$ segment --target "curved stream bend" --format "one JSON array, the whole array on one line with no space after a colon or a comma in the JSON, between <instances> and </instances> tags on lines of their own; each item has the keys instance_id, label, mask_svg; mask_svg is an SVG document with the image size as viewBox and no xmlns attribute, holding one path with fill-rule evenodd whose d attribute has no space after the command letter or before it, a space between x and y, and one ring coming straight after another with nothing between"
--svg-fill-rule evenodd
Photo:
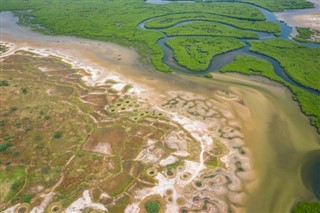
<instances>
[{"instance_id":1,"label":"curved stream bend","mask_svg":"<svg viewBox=\"0 0 320 213\"><path fill-rule=\"evenodd\" d=\"M250 46L247 39L240 39L245 43L244 47L226 52L218 55L212 58L210 64L206 70L201 72L197 71L196 74L204 74L210 72L219 70L228 63L232 62L237 55L247 55L251 56L268 61L272 64L275 74L287 82L295 86L305 90L313 94L320 96L320 91L313 89L307 87L295 81L287 75L285 71L279 62L273 58L269 56L254 52L250 50ZM167 40L174 38L178 36L168 36L159 29L147 29L144 24L159 17L153 17L155 18L150 18L143 21L137 25L137 28L144 30L154 30L163 34L164 37L158 40L157 43L163 50L164 54L162 61L164 63L175 70L182 71L188 73L195 73L195 71L188 70L188 69L178 64L174 58L172 49L167 46L166 43ZM280 35L279 37L304 46L309 48L320 47L320 44L299 42L294 40L290 37L292 30L287 24L282 22L277 19L273 13L263 8L250 4L249 5L259 10L266 17L266 21L273 22L277 23L281 28ZM276 38L274 34L266 32L258 31L247 30L245 31L254 32L259 35L259 39L250 39L251 40L263 41L271 39ZM193 22L191 19L190 21L186 21L175 24L174 26L178 26L187 23ZM165 1L154 1L148 3L159 3L157 2L165 3ZM226 24L222 23L226 26L234 28L236 27ZM212 37L211 35L206 37Z\"/></svg>"}]
</instances>

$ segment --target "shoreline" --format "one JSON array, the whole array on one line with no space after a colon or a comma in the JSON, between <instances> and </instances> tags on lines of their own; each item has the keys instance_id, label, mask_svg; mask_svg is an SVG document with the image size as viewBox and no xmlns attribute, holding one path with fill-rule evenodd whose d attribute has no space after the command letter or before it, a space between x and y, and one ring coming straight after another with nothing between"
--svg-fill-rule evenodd
<instances>
[{"instance_id":1,"label":"shoreline","mask_svg":"<svg viewBox=\"0 0 320 213\"><path fill-rule=\"evenodd\" d=\"M293 28L291 35L292 37L296 37L298 34L296 27L300 27L309 28L320 31L320 25L319 21L320 15L320 1L318 0L307 0L310 2L315 4L315 8L307 9L286 10L282 12L276 12L274 13L277 18L282 21L283 21ZM319 41L320 37L316 40Z\"/></svg>"}]
</instances>

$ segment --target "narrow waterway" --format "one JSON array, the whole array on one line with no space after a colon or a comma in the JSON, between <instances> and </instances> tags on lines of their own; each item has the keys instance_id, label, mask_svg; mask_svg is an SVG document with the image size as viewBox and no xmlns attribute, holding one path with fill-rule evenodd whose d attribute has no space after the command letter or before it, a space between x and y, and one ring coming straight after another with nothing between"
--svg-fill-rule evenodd
<instances>
[{"instance_id":1,"label":"narrow waterway","mask_svg":"<svg viewBox=\"0 0 320 213\"><path fill-rule=\"evenodd\" d=\"M276 38L276 36L272 33L247 30L245 31L257 33L259 37L258 39L241 39L245 46L241 48L226 52L213 57L207 69L201 72L197 71L191 71L182 66L179 65L174 58L172 50L165 44L167 40L176 38L178 36L168 37L164 32L163 35L164 37L158 40L157 44L163 49L164 55L162 61L173 69L179 71L187 73L194 73L203 74L214 71L219 71L222 67L231 62L232 62L237 55L247 55L251 56L268 61L272 64L275 74L287 82L291 84L307 91L313 94L320 95L320 91L306 87L300 84L287 75L285 71L279 62L273 58L269 56L257 53L250 50L249 40L256 41L264 41L270 39ZM274 22L280 26L280 33L279 38L285 39L298 44L304 46L311 48L320 47L320 44L299 42L294 40L291 38L292 28L285 23L278 20L275 14L263 8L250 4L250 5L258 10L266 17L266 21L270 22ZM161 29L146 29L145 24L153 19L153 18L142 21L142 22L137 25L137 28L145 30L155 30L161 33ZM147 1L147 3L169 3L166 1L157 0L159 1ZM173 26L178 26L192 22L193 21L184 21L177 24ZM223 25L233 28L235 27L225 24Z\"/></svg>"},{"instance_id":2,"label":"narrow waterway","mask_svg":"<svg viewBox=\"0 0 320 213\"><path fill-rule=\"evenodd\" d=\"M307 172L303 172L303 179L300 174L305 165L313 165L307 157L316 150L320 149L320 139L314 128L310 125L308 119L301 113L297 103L292 100L290 91L280 85L272 86L237 75L216 73L214 79L207 79L181 73L172 73L168 74L160 73L139 63L138 56L134 51L115 44L61 36L50 36L34 33L27 28L16 25L17 19L9 12L1 12L1 40L14 43L18 46L53 49L72 56L83 63L87 63L93 66L102 67L106 70L112 71L133 82L149 88L159 94L165 94L169 91L179 91L196 93L206 97L212 97L214 89L229 90L241 96L244 104L249 108L252 122L242 122L246 145L251 150L249 154L256 174L256 180L247 186L248 196L247 200L243 207L246 212L289 212L294 204L302 200L314 200L313 180L314 174ZM306 171L316 172L317 170L307 169Z\"/></svg>"}]
</instances>

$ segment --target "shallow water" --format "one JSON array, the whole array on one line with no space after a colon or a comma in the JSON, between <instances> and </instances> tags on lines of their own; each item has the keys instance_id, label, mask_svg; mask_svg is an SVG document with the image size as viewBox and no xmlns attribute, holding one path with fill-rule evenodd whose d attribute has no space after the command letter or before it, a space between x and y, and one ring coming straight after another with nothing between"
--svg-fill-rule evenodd
<instances>
[{"instance_id":1,"label":"shallow water","mask_svg":"<svg viewBox=\"0 0 320 213\"><path fill-rule=\"evenodd\" d=\"M1 13L1 40L15 43L18 46L25 46L54 49L73 56L83 62L112 71L135 83L143 86L159 94L164 94L168 91L175 90L200 94L205 97L212 97L214 89L231 90L241 96L245 105L250 109L251 119L247 119L241 112L241 107L236 105L232 109L238 112L239 118L241 118L244 129L246 144L249 149L249 156L256 172L256 180L247 186L248 198L242 209L247 212L288 212L295 203L301 200L315 200L314 194L305 186L300 173L305 163L310 161L306 158L312 151L320 149L320 139L314 128L309 124L308 120L300 111L297 103L292 100L290 92L280 85L273 86L259 82L257 78L249 79L239 75L229 75L215 74L214 79L207 79L179 73L172 73L168 74L160 73L138 62L138 55L132 50L113 44L69 37L63 37L47 36L32 32L27 28L16 25L16 20L10 12ZM308 187L308 181L304 178L306 184Z\"/></svg>"}]
</instances>

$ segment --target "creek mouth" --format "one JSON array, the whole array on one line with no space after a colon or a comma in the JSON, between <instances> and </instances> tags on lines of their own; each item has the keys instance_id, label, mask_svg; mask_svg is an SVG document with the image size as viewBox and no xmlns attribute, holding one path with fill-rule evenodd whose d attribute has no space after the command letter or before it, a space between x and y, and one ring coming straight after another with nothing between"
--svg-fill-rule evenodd
<instances>
[{"instance_id":1,"label":"creek mouth","mask_svg":"<svg viewBox=\"0 0 320 213\"><path fill-rule=\"evenodd\" d=\"M308 48L313 48L320 47L320 44L303 42L296 41L291 38L292 28L285 23L278 20L275 15L271 12L265 9L255 5L249 4L251 6L255 8L261 12L265 17L267 22L274 22L280 26L280 36L276 36L272 33L260 31L246 30L244 31L248 32L252 32L256 33L260 37L257 39L252 39L242 38L241 40L245 45L244 47L236 49L214 56L211 60L209 65L207 69L203 71L196 71L190 70L178 64L173 55L173 52L171 48L167 46L166 41L180 36L168 36L159 29L151 29L145 27L145 24L150 21L159 17L149 18L141 22L136 27L143 30L154 30L163 34L163 38L159 39L157 43L162 49L164 53L164 57L162 58L162 62L170 67L174 70L191 74L205 74L211 72L216 72L226 65L234 60L236 56L240 55L251 56L268 61L273 65L274 73L288 83L316 95L320 96L320 91L315 89L309 88L295 81L289 76L286 73L284 69L279 62L275 59L269 56L255 52L250 50L250 45L247 41L264 41L275 38L280 38L285 39ZM170 27L179 26L196 21L188 20L187 21L180 22ZM145 1L148 3L169 3L166 1ZM231 25L219 22L227 27L239 29ZM192 36L195 37L216 37L214 36ZM247 2L242 4L248 4Z\"/></svg>"}]
</instances>

